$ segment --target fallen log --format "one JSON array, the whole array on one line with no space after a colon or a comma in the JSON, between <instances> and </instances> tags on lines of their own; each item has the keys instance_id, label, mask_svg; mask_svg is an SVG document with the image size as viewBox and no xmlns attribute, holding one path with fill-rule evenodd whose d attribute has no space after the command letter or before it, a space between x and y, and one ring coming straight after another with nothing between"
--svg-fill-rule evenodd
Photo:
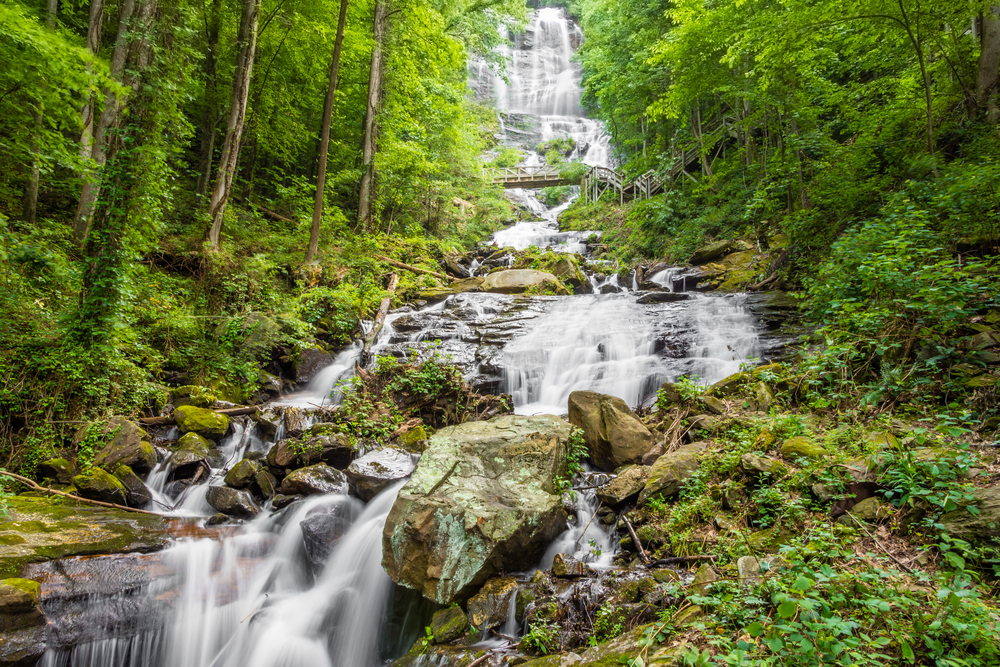
<instances>
[{"instance_id":1,"label":"fallen log","mask_svg":"<svg viewBox=\"0 0 1000 667\"><path fill-rule=\"evenodd\" d=\"M375 258L392 266L413 272L418 274L429 275L449 282L453 282L458 279L434 271L423 269L400 262L391 259L378 254L372 254Z\"/></svg>"},{"instance_id":2,"label":"fallen log","mask_svg":"<svg viewBox=\"0 0 1000 667\"><path fill-rule=\"evenodd\" d=\"M239 416L252 414L256 412L258 408L253 406L240 406L240 407L221 409L212 411L220 414L230 416ZM152 417L144 417L138 419L139 423L148 426L156 426L167 425L175 423L174 417L171 414L166 416Z\"/></svg>"},{"instance_id":3,"label":"fallen log","mask_svg":"<svg viewBox=\"0 0 1000 667\"><path fill-rule=\"evenodd\" d=\"M377 339L384 325L391 301L398 284L398 275L394 273L390 275L388 287L388 295L382 300L371 331L366 335L361 357L364 363L367 363L371 347Z\"/></svg>"},{"instance_id":4,"label":"fallen log","mask_svg":"<svg viewBox=\"0 0 1000 667\"><path fill-rule=\"evenodd\" d=\"M708 555L696 555L672 557L656 560L649 563L649 567L658 567L666 565L678 564L692 561L709 560L713 560L718 557L715 555L706 554Z\"/></svg>"},{"instance_id":5,"label":"fallen log","mask_svg":"<svg viewBox=\"0 0 1000 667\"><path fill-rule=\"evenodd\" d=\"M33 490L44 493L65 497L81 503L139 513L160 516L159 514L145 510L129 507L128 506L87 499L67 493L44 487L27 478L20 475L5 471L1 471L0 477L10 477L26 485Z\"/></svg>"},{"instance_id":6,"label":"fallen log","mask_svg":"<svg viewBox=\"0 0 1000 667\"><path fill-rule=\"evenodd\" d=\"M641 560L648 566L650 561L643 548L642 544L630 522L626 516L622 513L622 519L624 520L629 533L633 540L637 548Z\"/></svg>"}]
</instances>

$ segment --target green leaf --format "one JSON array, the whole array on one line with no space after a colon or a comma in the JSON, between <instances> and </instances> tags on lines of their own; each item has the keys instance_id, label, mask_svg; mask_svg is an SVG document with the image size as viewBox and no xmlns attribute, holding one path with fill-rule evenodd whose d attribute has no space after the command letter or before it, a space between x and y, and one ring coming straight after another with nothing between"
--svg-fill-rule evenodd
<instances>
[{"instance_id":1,"label":"green leaf","mask_svg":"<svg viewBox=\"0 0 1000 667\"><path fill-rule=\"evenodd\" d=\"M900 646L902 657L906 660L911 663L915 661L915 655L912 649L908 643L904 641L900 641Z\"/></svg>"},{"instance_id":2,"label":"green leaf","mask_svg":"<svg viewBox=\"0 0 1000 667\"><path fill-rule=\"evenodd\" d=\"M755 622L746 627L746 631L750 636L755 638L764 635L764 628L762 624L758 622Z\"/></svg>"},{"instance_id":3,"label":"green leaf","mask_svg":"<svg viewBox=\"0 0 1000 667\"><path fill-rule=\"evenodd\" d=\"M792 618L795 614L798 608L798 604L797 601L791 599L787 599L779 605L777 611L780 617L786 619Z\"/></svg>"},{"instance_id":4,"label":"green leaf","mask_svg":"<svg viewBox=\"0 0 1000 667\"><path fill-rule=\"evenodd\" d=\"M795 582L792 586L793 589L804 592L813 586L815 582L814 581L803 576L799 576Z\"/></svg>"}]
</instances>

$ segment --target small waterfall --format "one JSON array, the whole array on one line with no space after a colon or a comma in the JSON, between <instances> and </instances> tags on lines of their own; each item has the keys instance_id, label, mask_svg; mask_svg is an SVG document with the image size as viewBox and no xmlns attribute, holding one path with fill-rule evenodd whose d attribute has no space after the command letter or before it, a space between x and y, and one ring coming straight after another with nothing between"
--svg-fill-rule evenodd
<instances>
[{"instance_id":1,"label":"small waterfall","mask_svg":"<svg viewBox=\"0 0 1000 667\"><path fill-rule=\"evenodd\" d=\"M741 294L723 295L704 295L692 293L693 300L688 303L688 313L695 326L695 331L688 355L690 360L689 372L700 379L705 384L711 384L739 371L742 364L760 356L759 334L754 316L745 305L746 296Z\"/></svg>"}]
</instances>

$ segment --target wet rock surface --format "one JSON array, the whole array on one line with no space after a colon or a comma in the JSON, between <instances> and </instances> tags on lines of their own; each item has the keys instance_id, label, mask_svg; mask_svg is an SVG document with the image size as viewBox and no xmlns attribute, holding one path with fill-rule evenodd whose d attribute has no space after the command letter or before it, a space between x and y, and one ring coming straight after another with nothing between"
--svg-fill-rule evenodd
<instances>
[{"instance_id":1,"label":"wet rock surface","mask_svg":"<svg viewBox=\"0 0 1000 667\"><path fill-rule=\"evenodd\" d=\"M422 592L424 596L443 605L472 595L476 588L500 570L516 570L529 566L565 524L565 509L554 488L554 477L565 470L569 423L550 416L529 417L503 416L484 422L471 422L442 429L432 436L410 481L402 488L386 522L383 537L383 567L396 582Z\"/></svg>"},{"instance_id":2,"label":"wet rock surface","mask_svg":"<svg viewBox=\"0 0 1000 667\"><path fill-rule=\"evenodd\" d=\"M638 462L653 446L653 435L622 399L589 391L574 391L569 398L569 420L573 425L583 429L590 461L601 470L610 471L627 464Z\"/></svg>"},{"instance_id":3,"label":"wet rock surface","mask_svg":"<svg viewBox=\"0 0 1000 667\"><path fill-rule=\"evenodd\" d=\"M366 501L370 500L392 483L406 478L413 472L416 466L410 453L398 448L388 447L371 452L354 461L348 466L346 473L358 497Z\"/></svg>"}]
</instances>

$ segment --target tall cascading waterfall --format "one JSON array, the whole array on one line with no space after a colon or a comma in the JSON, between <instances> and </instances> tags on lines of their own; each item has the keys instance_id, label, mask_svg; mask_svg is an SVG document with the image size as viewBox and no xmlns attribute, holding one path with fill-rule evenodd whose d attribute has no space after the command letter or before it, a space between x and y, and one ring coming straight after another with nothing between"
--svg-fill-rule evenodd
<instances>
[{"instance_id":1,"label":"tall cascading waterfall","mask_svg":"<svg viewBox=\"0 0 1000 667\"><path fill-rule=\"evenodd\" d=\"M580 65L571 60L583 37L579 27L568 19L562 8L541 8L535 12L526 31L514 37L514 46L502 49L508 63L507 80L481 63L473 68L471 82L479 99L494 103L501 113L521 119L531 130L523 130L504 124L504 142L527 150L522 166L544 166L544 159L535 150L537 145L553 139L572 138L576 145L569 158L591 166L612 166L610 142L601 122L586 117L581 110ZM557 216L570 205L569 201L553 207L545 205L534 190L514 190L508 195L540 218L536 221L523 221L497 233L494 238L496 244L521 250L531 245L550 247L561 252L585 252L584 241L592 232L558 232Z\"/></svg>"}]
</instances>

